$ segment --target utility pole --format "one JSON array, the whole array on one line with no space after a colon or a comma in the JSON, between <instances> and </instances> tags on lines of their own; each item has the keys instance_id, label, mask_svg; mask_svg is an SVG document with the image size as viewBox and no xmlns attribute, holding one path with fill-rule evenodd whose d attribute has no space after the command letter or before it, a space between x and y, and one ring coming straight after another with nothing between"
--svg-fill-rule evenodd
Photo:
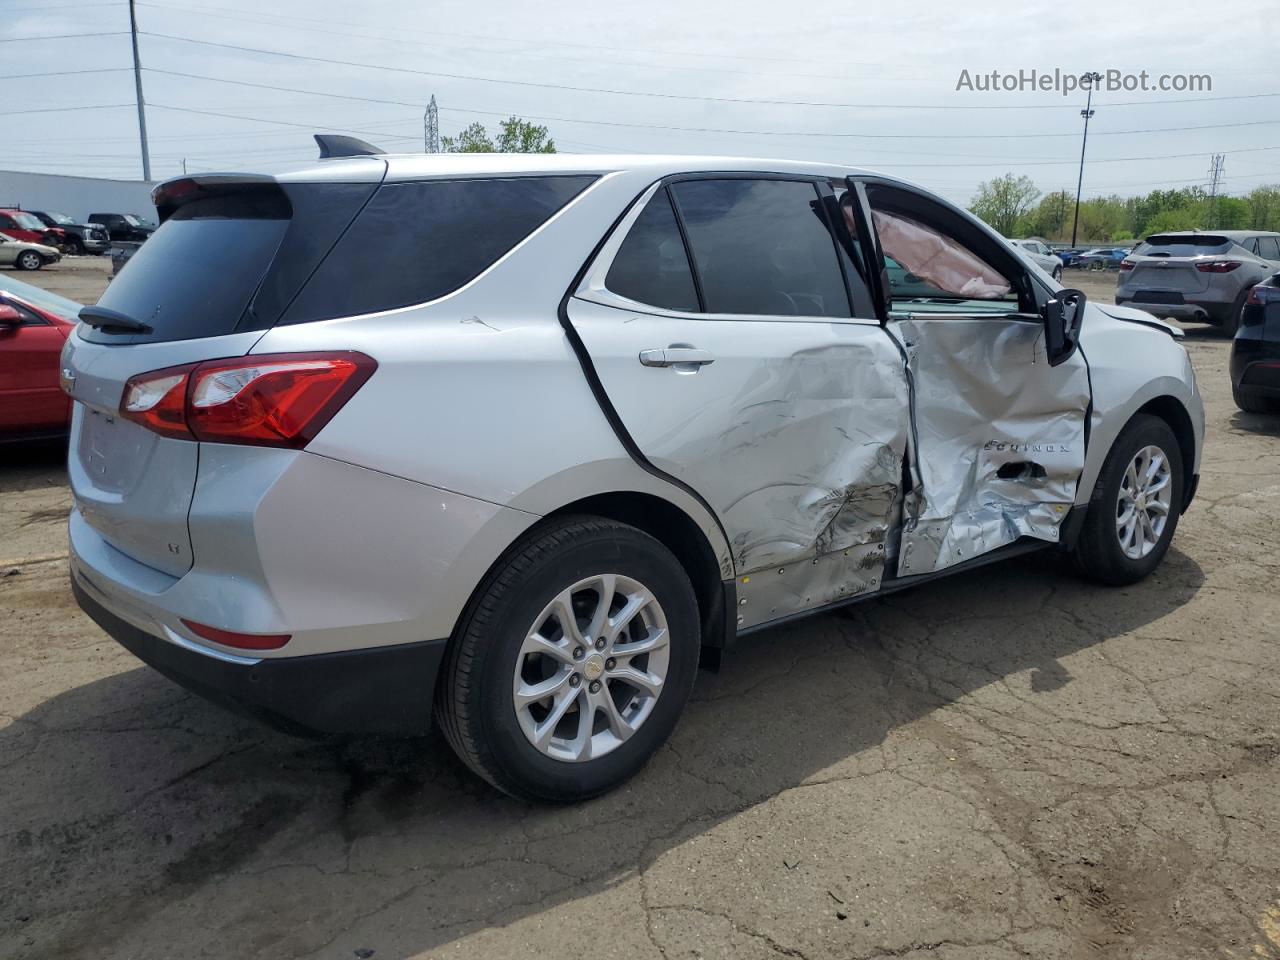
<instances>
[{"instance_id":1,"label":"utility pole","mask_svg":"<svg viewBox=\"0 0 1280 960\"><path fill-rule=\"evenodd\" d=\"M1210 190L1208 220L1207 226L1211 229L1217 229L1217 200L1220 185L1224 175L1225 163L1225 154L1214 154L1211 159L1210 176Z\"/></svg>"},{"instance_id":2,"label":"utility pole","mask_svg":"<svg viewBox=\"0 0 1280 960\"><path fill-rule=\"evenodd\" d=\"M1094 87L1102 78L1101 74L1096 72L1087 72L1081 75L1080 80L1086 87L1088 91L1087 104L1085 109L1081 111L1081 115L1084 119L1084 132L1082 142L1081 154L1071 243L1072 247L1076 247L1084 164L1089 120L1094 114L1091 104L1092 91Z\"/></svg>"},{"instance_id":3,"label":"utility pole","mask_svg":"<svg viewBox=\"0 0 1280 960\"><path fill-rule=\"evenodd\" d=\"M436 99L432 94L424 115L424 149L426 153L441 153L438 120L438 111Z\"/></svg>"},{"instance_id":4,"label":"utility pole","mask_svg":"<svg viewBox=\"0 0 1280 960\"><path fill-rule=\"evenodd\" d=\"M143 94L140 62L139 55L135 0L129 0L132 48L134 67L136 96L143 176L144 181L151 181L151 174L145 112L145 102Z\"/></svg>"}]
</instances>

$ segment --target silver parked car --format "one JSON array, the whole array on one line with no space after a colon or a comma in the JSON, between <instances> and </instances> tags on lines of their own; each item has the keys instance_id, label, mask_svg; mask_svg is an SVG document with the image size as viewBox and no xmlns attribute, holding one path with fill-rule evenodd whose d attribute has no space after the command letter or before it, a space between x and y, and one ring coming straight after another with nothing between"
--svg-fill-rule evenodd
<instances>
[{"instance_id":1,"label":"silver parked car","mask_svg":"<svg viewBox=\"0 0 1280 960\"><path fill-rule=\"evenodd\" d=\"M56 263L61 259L61 252L53 247L37 243L21 240L4 233L0 233L0 265L11 266L19 270L37 270L46 265Z\"/></svg>"},{"instance_id":2,"label":"silver parked car","mask_svg":"<svg viewBox=\"0 0 1280 960\"><path fill-rule=\"evenodd\" d=\"M461 758L500 789L531 799L585 798L635 773L673 731L699 668L747 633L1035 549L1062 550L1102 583L1133 583L1158 566L1197 485L1204 419L1191 364L1173 329L1140 311L1091 304L1028 267L1006 242L966 212L906 182L826 163L690 157L468 154L393 156L336 156L282 175L187 177L156 189L161 225L72 334L61 371L75 408L70 454L72 583L82 608L130 651L191 690L297 731L423 733L434 715ZM895 290L887 280L887 259L914 279Z\"/></svg>"},{"instance_id":3,"label":"silver parked car","mask_svg":"<svg viewBox=\"0 0 1280 960\"><path fill-rule=\"evenodd\" d=\"M1150 236L1121 261L1115 300L1119 304L1129 304L1158 316L1219 325L1228 336L1234 336L1250 288L1280 270L1280 234L1255 231L1173 232Z\"/></svg>"},{"instance_id":4,"label":"silver parked car","mask_svg":"<svg viewBox=\"0 0 1280 960\"><path fill-rule=\"evenodd\" d=\"M1034 239L1018 239L1009 241L1031 260L1052 277L1056 281L1061 281L1063 265L1062 259L1052 252L1051 248L1043 241Z\"/></svg>"}]
</instances>

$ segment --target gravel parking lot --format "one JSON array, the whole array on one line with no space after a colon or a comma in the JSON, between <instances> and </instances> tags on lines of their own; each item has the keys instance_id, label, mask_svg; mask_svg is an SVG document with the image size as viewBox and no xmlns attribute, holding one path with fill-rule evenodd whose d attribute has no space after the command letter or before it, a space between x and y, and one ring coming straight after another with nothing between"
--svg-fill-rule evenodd
<instances>
[{"instance_id":1,"label":"gravel parking lot","mask_svg":"<svg viewBox=\"0 0 1280 960\"><path fill-rule=\"evenodd\" d=\"M223 713L139 665L78 612L68 592L64 524L70 500L58 447L0 450L0 901L0 958L351 958L355 957L826 958L1280 958L1280 558L1280 419L1239 413L1230 400L1226 341L1210 328L1190 327L1187 340L1206 400L1208 431L1200 491L1157 575L1134 588L1104 589L1075 579L1055 555L1037 554L750 637L728 655L718 675L704 672L676 736L643 774L615 793L576 808L531 807L505 799L467 773L440 741L328 743L293 739ZM88 258L22 277L84 300L97 299L110 265ZM1065 279L1108 299L1115 277L1079 279Z\"/></svg>"}]
</instances>

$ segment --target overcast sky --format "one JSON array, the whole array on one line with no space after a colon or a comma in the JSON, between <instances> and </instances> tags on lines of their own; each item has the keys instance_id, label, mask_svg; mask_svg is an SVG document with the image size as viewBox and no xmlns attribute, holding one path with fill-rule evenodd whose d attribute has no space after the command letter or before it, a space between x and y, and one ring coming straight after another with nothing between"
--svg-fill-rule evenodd
<instances>
[{"instance_id":1,"label":"overcast sky","mask_svg":"<svg viewBox=\"0 0 1280 960\"><path fill-rule=\"evenodd\" d=\"M583 2L335 0L217 0L139 0L137 7L154 180L209 169L253 170L316 156L310 131L353 132L388 149L422 150L422 106L435 94L443 134L514 113L547 124L561 151L732 154L836 161L893 172L963 203L979 181L1011 171L1029 175L1043 191L1076 187L1084 94L956 92L960 72L1086 70L1212 75L1212 92L1095 93L1084 194L1121 193L1207 182L1211 153L1226 152L1226 191L1237 195L1261 183L1280 182L1280 93L1273 17L1255 2L1120 4L1026 2L986 5L933 0L905 3L618 0ZM139 179L141 175L126 4L123 0L0 0L1 168ZM20 39L117 31L115 35L52 39ZM287 88L295 92L220 82L229 80Z\"/></svg>"}]
</instances>

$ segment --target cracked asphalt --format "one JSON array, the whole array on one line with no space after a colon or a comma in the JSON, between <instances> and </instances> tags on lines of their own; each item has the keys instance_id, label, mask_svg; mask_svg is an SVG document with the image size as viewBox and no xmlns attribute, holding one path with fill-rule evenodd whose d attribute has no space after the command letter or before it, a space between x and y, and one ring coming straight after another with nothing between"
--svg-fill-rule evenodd
<instances>
[{"instance_id":1,"label":"cracked asphalt","mask_svg":"<svg viewBox=\"0 0 1280 960\"><path fill-rule=\"evenodd\" d=\"M64 521L69 499L58 448L0 452L0 958L509 958L905 958L939 960L1090 958L1280 958L1280 589L1280 420L1236 412L1228 395L1226 340L1194 327L1187 339L1207 402L1208 435L1200 492L1158 574L1134 588L1104 589L1078 580L1051 554L1016 560L754 636L729 653L720 674L704 673L676 736L641 775L611 795L573 808L526 806L498 795L455 762L441 739L328 743L294 739L221 712L139 665L78 612L68 594Z\"/></svg>"}]
</instances>

